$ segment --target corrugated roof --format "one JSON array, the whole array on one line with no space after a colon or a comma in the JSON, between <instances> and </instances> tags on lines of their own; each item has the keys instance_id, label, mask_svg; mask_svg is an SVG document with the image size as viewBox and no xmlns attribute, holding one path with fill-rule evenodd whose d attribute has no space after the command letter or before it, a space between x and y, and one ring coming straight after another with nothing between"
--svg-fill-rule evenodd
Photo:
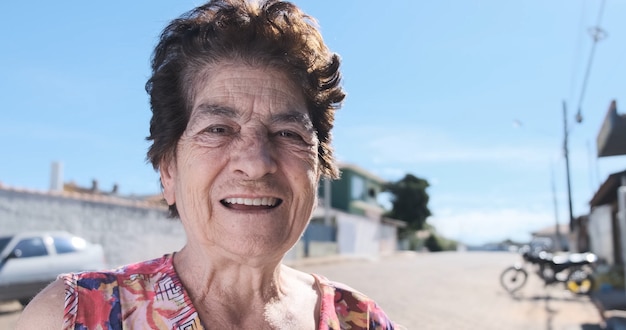
<instances>
[{"instance_id":1,"label":"corrugated roof","mask_svg":"<svg viewBox=\"0 0 626 330\"><path fill-rule=\"evenodd\" d=\"M626 175L626 170L611 174L602 184L594 195L589 203L591 207L614 203L617 199L617 190L621 185L621 178Z\"/></svg>"},{"instance_id":2,"label":"corrugated roof","mask_svg":"<svg viewBox=\"0 0 626 330\"><path fill-rule=\"evenodd\" d=\"M357 173L362 175L367 178L380 184L384 184L388 181L378 176L373 173L362 168L354 164L346 163L339 163L338 166L340 170L345 169L349 169Z\"/></svg>"}]
</instances>

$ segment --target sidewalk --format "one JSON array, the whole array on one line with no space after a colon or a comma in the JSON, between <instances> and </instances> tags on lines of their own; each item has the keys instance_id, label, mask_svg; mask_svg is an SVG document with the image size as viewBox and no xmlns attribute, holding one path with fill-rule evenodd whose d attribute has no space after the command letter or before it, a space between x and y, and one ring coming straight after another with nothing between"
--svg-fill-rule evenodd
<instances>
[{"instance_id":1,"label":"sidewalk","mask_svg":"<svg viewBox=\"0 0 626 330\"><path fill-rule=\"evenodd\" d=\"M593 302L598 309L606 328L612 330L626 330L626 291L618 289L610 289L608 290L601 290L594 292L591 296Z\"/></svg>"}]
</instances>

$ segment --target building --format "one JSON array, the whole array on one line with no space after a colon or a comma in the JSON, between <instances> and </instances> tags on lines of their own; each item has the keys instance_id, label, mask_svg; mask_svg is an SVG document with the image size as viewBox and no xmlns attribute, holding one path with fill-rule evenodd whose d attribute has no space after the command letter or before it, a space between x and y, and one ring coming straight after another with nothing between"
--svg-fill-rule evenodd
<instances>
[{"instance_id":1,"label":"building","mask_svg":"<svg viewBox=\"0 0 626 330\"><path fill-rule=\"evenodd\" d=\"M625 265L626 247L626 170L609 175L595 193L590 202L590 214L585 218L581 218L574 229L576 245L586 241L589 250L595 253L603 260L610 265ZM597 143L598 157L604 157L626 155L626 115L617 113L616 101L614 99L610 104L606 115L597 137Z\"/></svg>"},{"instance_id":2,"label":"building","mask_svg":"<svg viewBox=\"0 0 626 330\"><path fill-rule=\"evenodd\" d=\"M626 203L626 170L609 175L609 176L602 184L590 201L590 211L586 225L589 238L589 250L595 253L603 260L612 265L617 264L624 264L624 256L626 256L626 219L624 219L624 215Z\"/></svg>"},{"instance_id":3,"label":"building","mask_svg":"<svg viewBox=\"0 0 626 330\"><path fill-rule=\"evenodd\" d=\"M398 228L406 226L404 222L384 217L385 210L381 205L378 199L385 185L385 180L353 164L340 164L341 178L333 181L323 180L320 184L318 192L319 200L318 207L314 210L311 221L301 240L287 258L293 259L333 255L352 256L373 258L396 251L398 243L397 234Z\"/></svg>"},{"instance_id":4,"label":"building","mask_svg":"<svg viewBox=\"0 0 626 330\"><path fill-rule=\"evenodd\" d=\"M567 233L569 229L569 224L559 224L557 229L556 225L549 226L538 230L531 233L532 239L546 239L551 242L551 246L547 247L551 250L556 251L569 251L569 244L567 236Z\"/></svg>"},{"instance_id":5,"label":"building","mask_svg":"<svg viewBox=\"0 0 626 330\"><path fill-rule=\"evenodd\" d=\"M626 155L626 114L618 115L616 101L613 100L610 105L601 128L597 137L597 143L598 157L602 157L622 155Z\"/></svg>"},{"instance_id":6,"label":"building","mask_svg":"<svg viewBox=\"0 0 626 330\"><path fill-rule=\"evenodd\" d=\"M572 234L572 245L576 248L573 250L582 252L588 250L598 255L600 261L610 267L623 269L626 265L626 170L610 174L594 194L589 203L590 207L589 214L576 219ZM626 115L617 113L616 101L611 101L606 115L597 137L597 143L598 157L621 156L626 155Z\"/></svg>"}]
</instances>

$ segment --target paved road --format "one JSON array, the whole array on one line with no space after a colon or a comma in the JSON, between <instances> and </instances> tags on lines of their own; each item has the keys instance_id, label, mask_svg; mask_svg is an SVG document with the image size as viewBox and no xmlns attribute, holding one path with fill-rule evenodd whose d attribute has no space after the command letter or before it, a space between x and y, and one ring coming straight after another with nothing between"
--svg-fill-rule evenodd
<instances>
[{"instance_id":1,"label":"paved road","mask_svg":"<svg viewBox=\"0 0 626 330\"><path fill-rule=\"evenodd\" d=\"M544 287L536 276L531 276L526 286L513 298L499 286L499 277L501 270L519 260L518 255L509 253L467 252L441 253L405 253L375 261L360 260L304 263L294 266L304 271L319 273L337 281L345 282L375 299L393 320L408 329L470 329L579 330L590 330L599 329L600 315L587 297L576 297L556 286ZM18 304L0 304L0 329L12 329L21 309Z\"/></svg>"},{"instance_id":2,"label":"paved road","mask_svg":"<svg viewBox=\"0 0 626 330\"><path fill-rule=\"evenodd\" d=\"M22 310L20 305L16 302L12 302L10 303L0 303L0 330L6 330L13 329L17 320L19 316L20 311Z\"/></svg>"},{"instance_id":3,"label":"paved road","mask_svg":"<svg viewBox=\"0 0 626 330\"><path fill-rule=\"evenodd\" d=\"M599 329L600 315L588 297L577 297L557 286L544 287L537 276L533 273L526 286L514 297L505 292L499 285L499 275L504 268L519 260L518 254L495 252L438 253L405 254L373 262L354 262L296 267L302 270L320 273L332 279L350 284L376 300L393 320L409 329L523 329L550 330Z\"/></svg>"}]
</instances>

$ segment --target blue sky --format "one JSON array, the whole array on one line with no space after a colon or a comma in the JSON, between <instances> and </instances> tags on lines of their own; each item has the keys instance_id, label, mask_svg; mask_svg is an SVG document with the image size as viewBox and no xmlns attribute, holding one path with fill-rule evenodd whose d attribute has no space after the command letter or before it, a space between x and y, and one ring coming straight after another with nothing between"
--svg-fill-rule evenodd
<instances>
[{"instance_id":1,"label":"blue sky","mask_svg":"<svg viewBox=\"0 0 626 330\"><path fill-rule=\"evenodd\" d=\"M527 240L529 232L555 223L555 195L559 223L568 222L564 157L562 151L563 127L562 102L566 102L569 113L571 176L575 216L589 212L588 202L599 185L609 174L626 169L626 156L597 159L595 140L611 100L616 100L620 114L626 101L626 1L606 0L600 23L609 36L598 43L581 107L584 120L579 124L574 123L592 44L588 29L597 24L602 0L435 1L401 1L373 2L359 1L303 0L294 2L318 20L328 45L343 58L344 85L349 95L338 114L334 133L336 154L341 162L356 164L388 180L399 180L406 172L429 180L432 216L428 221L446 236L474 244L509 238ZM104 191L118 183L122 194L146 194L159 192L158 177L145 160L150 113L144 84L149 74L149 59L159 33L169 20L202 2L196 1L125 1L89 2L69 0L61 2L37 1L7 1L0 3L0 108L0 148L5 155L0 163L0 182L10 186L41 190L49 188L51 161L62 161L65 180L87 186L96 178Z\"/></svg>"}]
</instances>

